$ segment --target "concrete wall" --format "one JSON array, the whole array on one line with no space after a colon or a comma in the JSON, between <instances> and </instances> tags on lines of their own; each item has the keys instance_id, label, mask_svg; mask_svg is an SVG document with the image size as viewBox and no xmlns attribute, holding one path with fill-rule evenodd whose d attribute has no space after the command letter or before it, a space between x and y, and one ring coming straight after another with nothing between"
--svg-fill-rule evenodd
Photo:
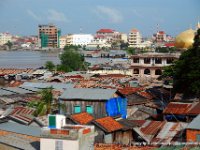
<instances>
[{"instance_id":1,"label":"concrete wall","mask_svg":"<svg viewBox=\"0 0 200 150\"><path fill-rule=\"evenodd\" d=\"M79 141L77 140L70 140L54 139L49 139L41 138L40 141L40 150L56 150L56 141L62 141L63 143L63 150L79 150Z\"/></svg>"}]
</instances>

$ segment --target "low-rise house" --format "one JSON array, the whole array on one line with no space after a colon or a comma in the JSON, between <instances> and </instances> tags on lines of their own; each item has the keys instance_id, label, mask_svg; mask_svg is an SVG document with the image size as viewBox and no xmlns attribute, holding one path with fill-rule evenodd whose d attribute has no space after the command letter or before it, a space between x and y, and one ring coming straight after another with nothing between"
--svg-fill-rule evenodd
<instances>
[{"instance_id":1,"label":"low-rise house","mask_svg":"<svg viewBox=\"0 0 200 150\"><path fill-rule=\"evenodd\" d=\"M190 122L186 129L186 141L189 142L200 142L200 115L199 115L195 118L194 119L191 123Z\"/></svg>"},{"instance_id":2,"label":"low-rise house","mask_svg":"<svg viewBox=\"0 0 200 150\"><path fill-rule=\"evenodd\" d=\"M94 125L95 123L96 130L98 133L98 134L95 138L95 142L100 143L113 143L115 139L115 133L118 131L123 129L123 126L121 124L111 117L103 117L105 118L100 118L93 121Z\"/></svg>"},{"instance_id":3,"label":"low-rise house","mask_svg":"<svg viewBox=\"0 0 200 150\"><path fill-rule=\"evenodd\" d=\"M185 136L184 138L185 133L185 129L187 125L187 123L180 122L176 122L158 121L151 121L149 120L142 124L142 127L138 128L134 128L135 133L139 134L136 137L136 141L139 142L144 142L148 144L155 145L167 145L174 144L174 145L181 142L185 142Z\"/></svg>"},{"instance_id":4,"label":"low-rise house","mask_svg":"<svg viewBox=\"0 0 200 150\"><path fill-rule=\"evenodd\" d=\"M195 117L200 114L200 110L199 109L200 103L198 102L170 102L167 106L163 111L164 119L171 121L173 120L174 121L184 121L189 122Z\"/></svg>"},{"instance_id":5,"label":"low-rise house","mask_svg":"<svg viewBox=\"0 0 200 150\"><path fill-rule=\"evenodd\" d=\"M56 150L54 149L61 150L59 149L65 150L69 150L67 149L74 150L89 150L89 149L93 150L94 148L94 139L96 135L96 133L94 129L94 126L78 125L71 125L67 124L62 120L64 119L65 120L66 119L65 116L59 115L49 115L49 123L48 127L46 127L42 128L42 130L40 142L40 149L43 150Z\"/></svg>"},{"instance_id":6,"label":"low-rise house","mask_svg":"<svg viewBox=\"0 0 200 150\"><path fill-rule=\"evenodd\" d=\"M70 88L72 89L67 89L59 98L60 103L64 104L65 105L65 109L61 108L59 113L64 113L68 115L76 114L77 113L86 112L90 114L95 118L101 118L107 116L116 116L120 115L124 118L126 118L127 112L126 114L127 105L127 101L126 99L118 90L114 89L107 89L77 88Z\"/></svg>"}]
</instances>

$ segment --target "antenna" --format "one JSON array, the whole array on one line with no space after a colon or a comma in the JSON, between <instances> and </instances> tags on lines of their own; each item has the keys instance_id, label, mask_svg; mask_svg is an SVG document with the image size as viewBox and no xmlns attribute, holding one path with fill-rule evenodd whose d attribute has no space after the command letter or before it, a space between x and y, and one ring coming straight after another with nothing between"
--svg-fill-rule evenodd
<instances>
[{"instance_id":1,"label":"antenna","mask_svg":"<svg viewBox=\"0 0 200 150\"><path fill-rule=\"evenodd\" d=\"M82 33L82 27L80 25L80 33Z\"/></svg>"}]
</instances>

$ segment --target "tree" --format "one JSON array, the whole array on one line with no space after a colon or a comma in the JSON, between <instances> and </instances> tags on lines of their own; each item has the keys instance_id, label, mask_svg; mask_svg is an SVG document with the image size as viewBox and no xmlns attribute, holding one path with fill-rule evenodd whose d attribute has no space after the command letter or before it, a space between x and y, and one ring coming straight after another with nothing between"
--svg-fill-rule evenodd
<instances>
[{"instance_id":1,"label":"tree","mask_svg":"<svg viewBox=\"0 0 200 150\"><path fill-rule=\"evenodd\" d=\"M7 45L9 49L11 49L13 45L13 43L9 41L4 45Z\"/></svg>"},{"instance_id":2,"label":"tree","mask_svg":"<svg viewBox=\"0 0 200 150\"><path fill-rule=\"evenodd\" d=\"M200 97L200 28L197 32L197 34L195 35L193 47L182 53L178 61L175 62L174 65L171 70L173 74L174 86L174 91L183 93L185 97L191 97L195 96L196 97ZM166 70L163 72L167 72ZM170 70L167 71L170 72Z\"/></svg>"},{"instance_id":3,"label":"tree","mask_svg":"<svg viewBox=\"0 0 200 150\"><path fill-rule=\"evenodd\" d=\"M49 71L53 71L55 68L55 66L53 62L51 61L47 61L45 64L45 68L49 70Z\"/></svg>"},{"instance_id":4,"label":"tree","mask_svg":"<svg viewBox=\"0 0 200 150\"><path fill-rule=\"evenodd\" d=\"M63 103L63 105L59 103L60 102L54 100L53 95L53 88L51 87L44 89L39 92L40 96L41 94L41 99L39 101L37 100L29 102L27 105L29 107L35 108L36 110L34 114L36 116L41 116L49 114L52 114L54 110L59 110L57 109L62 108L64 109L65 107Z\"/></svg>"},{"instance_id":5,"label":"tree","mask_svg":"<svg viewBox=\"0 0 200 150\"><path fill-rule=\"evenodd\" d=\"M60 69L62 71L68 72L72 71L85 70L85 66L84 57L79 53L78 52L78 47L74 46L69 46L64 48L64 51L60 56L61 63L59 67L57 68Z\"/></svg>"},{"instance_id":6,"label":"tree","mask_svg":"<svg viewBox=\"0 0 200 150\"><path fill-rule=\"evenodd\" d=\"M130 48L126 49L126 52L130 55L134 55L135 53L135 49L133 48L128 47Z\"/></svg>"}]
</instances>

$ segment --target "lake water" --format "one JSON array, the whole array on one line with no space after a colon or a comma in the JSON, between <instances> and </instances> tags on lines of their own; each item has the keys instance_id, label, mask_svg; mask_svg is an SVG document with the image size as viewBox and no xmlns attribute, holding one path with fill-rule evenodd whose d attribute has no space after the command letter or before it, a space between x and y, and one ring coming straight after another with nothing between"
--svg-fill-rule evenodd
<instances>
[{"instance_id":1,"label":"lake water","mask_svg":"<svg viewBox=\"0 0 200 150\"><path fill-rule=\"evenodd\" d=\"M59 56L59 52L55 52L37 51L24 51L20 50L18 51L0 51L0 68L38 68L44 65L46 61L51 61L55 64L59 64L60 63ZM85 58L85 60L93 65L96 64L108 62L111 60L108 58Z\"/></svg>"}]
</instances>

